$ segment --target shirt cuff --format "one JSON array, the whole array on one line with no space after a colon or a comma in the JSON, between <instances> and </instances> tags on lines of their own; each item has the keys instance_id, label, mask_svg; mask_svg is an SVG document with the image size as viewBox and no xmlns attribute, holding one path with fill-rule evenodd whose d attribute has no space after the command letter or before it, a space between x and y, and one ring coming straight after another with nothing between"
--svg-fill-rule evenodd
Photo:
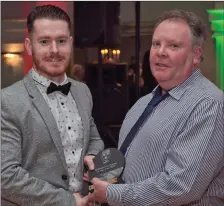
<instances>
[{"instance_id":1,"label":"shirt cuff","mask_svg":"<svg viewBox=\"0 0 224 206\"><path fill-rule=\"evenodd\" d=\"M123 184L109 184L107 187L106 193L107 199L108 202L110 206L124 206L124 204L122 202L122 194L125 189L126 186L127 188L127 185Z\"/></svg>"},{"instance_id":2,"label":"shirt cuff","mask_svg":"<svg viewBox=\"0 0 224 206\"><path fill-rule=\"evenodd\" d=\"M88 153L84 156L93 155L91 156L96 156L96 154Z\"/></svg>"},{"instance_id":3,"label":"shirt cuff","mask_svg":"<svg viewBox=\"0 0 224 206\"><path fill-rule=\"evenodd\" d=\"M87 152L85 156L90 155L94 155L95 156L101 151L96 149L92 149L88 151Z\"/></svg>"}]
</instances>

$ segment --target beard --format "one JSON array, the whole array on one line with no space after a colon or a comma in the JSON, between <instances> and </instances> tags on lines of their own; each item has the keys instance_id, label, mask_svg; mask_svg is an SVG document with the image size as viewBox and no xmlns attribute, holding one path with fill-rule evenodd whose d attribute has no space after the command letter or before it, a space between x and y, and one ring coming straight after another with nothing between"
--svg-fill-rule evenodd
<instances>
[{"instance_id":1,"label":"beard","mask_svg":"<svg viewBox=\"0 0 224 206\"><path fill-rule=\"evenodd\" d=\"M58 55L56 56L57 55L51 57L47 56L42 58L42 59L37 57L39 56L34 52L36 51L32 51L33 62L33 66L36 71L40 74L45 75L43 76L55 77L59 76L65 73L69 65L69 62L70 58L66 59L67 58ZM57 58L55 59L60 59L60 62L55 62L55 63L50 61L50 59L53 57Z\"/></svg>"}]
</instances>

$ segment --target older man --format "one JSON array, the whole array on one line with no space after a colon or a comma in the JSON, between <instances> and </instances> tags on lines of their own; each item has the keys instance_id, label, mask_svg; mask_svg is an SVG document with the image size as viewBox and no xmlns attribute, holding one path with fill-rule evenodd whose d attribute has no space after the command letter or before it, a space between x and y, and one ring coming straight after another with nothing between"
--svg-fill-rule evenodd
<instances>
[{"instance_id":1,"label":"older man","mask_svg":"<svg viewBox=\"0 0 224 206\"><path fill-rule=\"evenodd\" d=\"M219 206L224 205L224 111L224 93L201 74L199 67L203 57L203 49L206 36L206 28L200 17L191 12L174 10L165 13L159 18L154 30L150 55L150 65L152 73L159 85L149 94L141 98L128 112L121 128L119 142L119 148L126 157L126 165L122 178L125 184L109 184L95 178L92 182L95 188L94 193L89 196L89 200L95 200L99 202L107 202L111 205L118 206L158 206L167 205L174 206L185 205L194 206L215 205Z\"/></svg>"}]
</instances>

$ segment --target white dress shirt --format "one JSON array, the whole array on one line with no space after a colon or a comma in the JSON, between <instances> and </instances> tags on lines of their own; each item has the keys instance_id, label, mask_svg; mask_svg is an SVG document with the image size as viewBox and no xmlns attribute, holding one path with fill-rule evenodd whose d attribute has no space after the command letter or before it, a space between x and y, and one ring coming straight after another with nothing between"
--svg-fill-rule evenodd
<instances>
[{"instance_id":1,"label":"white dress shirt","mask_svg":"<svg viewBox=\"0 0 224 206\"><path fill-rule=\"evenodd\" d=\"M56 91L48 95L46 94L47 89L51 82L59 86L59 84L50 80L45 77L40 75L32 68L32 76L38 88L43 96L45 100L48 104L51 111L57 123L58 128L60 132L61 139L63 147L69 175L69 181L70 191L77 192L81 190L83 173L81 175L81 155L83 147L83 124L77 108L77 105L70 92L66 95L65 95L59 91ZM65 73L64 80L60 85L68 83L68 79Z\"/></svg>"}]
</instances>

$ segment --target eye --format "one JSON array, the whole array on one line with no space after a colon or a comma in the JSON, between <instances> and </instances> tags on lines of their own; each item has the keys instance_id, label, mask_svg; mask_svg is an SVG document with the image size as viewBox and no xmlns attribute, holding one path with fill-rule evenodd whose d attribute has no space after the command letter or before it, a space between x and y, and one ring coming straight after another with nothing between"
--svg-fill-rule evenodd
<instances>
[{"instance_id":1,"label":"eye","mask_svg":"<svg viewBox=\"0 0 224 206\"><path fill-rule=\"evenodd\" d=\"M68 41L65 39L61 39L57 41L59 42L57 43L62 44L64 44Z\"/></svg>"},{"instance_id":2,"label":"eye","mask_svg":"<svg viewBox=\"0 0 224 206\"><path fill-rule=\"evenodd\" d=\"M171 47L175 49L180 47L178 46L180 45L175 44L171 44Z\"/></svg>"},{"instance_id":3,"label":"eye","mask_svg":"<svg viewBox=\"0 0 224 206\"><path fill-rule=\"evenodd\" d=\"M43 44L48 44L49 42L49 40L41 40L40 43Z\"/></svg>"},{"instance_id":4,"label":"eye","mask_svg":"<svg viewBox=\"0 0 224 206\"><path fill-rule=\"evenodd\" d=\"M156 42L152 42L152 46L155 47L160 45L160 43L155 41Z\"/></svg>"}]
</instances>

